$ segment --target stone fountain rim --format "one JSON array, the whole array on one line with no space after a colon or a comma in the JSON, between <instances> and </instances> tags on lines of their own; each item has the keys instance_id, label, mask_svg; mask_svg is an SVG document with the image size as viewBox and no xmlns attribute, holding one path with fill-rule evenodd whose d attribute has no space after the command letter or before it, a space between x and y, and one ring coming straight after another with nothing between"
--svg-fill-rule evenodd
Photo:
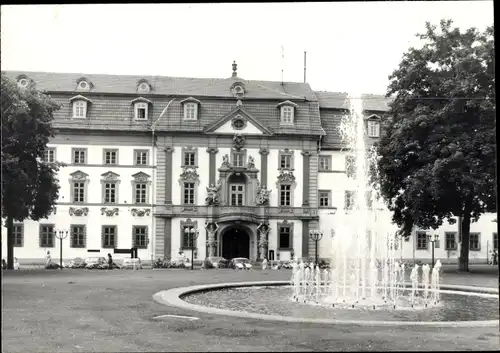
<instances>
[{"instance_id":1,"label":"stone fountain rim","mask_svg":"<svg viewBox=\"0 0 500 353\"><path fill-rule=\"evenodd\" d=\"M256 281L252 282L240 282L212 284L173 288L165 291L161 291L153 295L153 299L160 304L171 306L187 310L200 312L210 314L260 320L285 322L317 324L338 325L377 326L415 326L438 327L492 327L499 326L499 320L457 321L377 321L355 320L317 319L254 313L249 313L240 311L223 309L193 304L186 302L182 298L188 295L200 292L217 290L230 288L260 286L277 286L290 285L290 281ZM498 289L487 287L480 287L442 284L439 288L447 291L450 290L458 294L488 297L496 294L498 297Z\"/></svg>"}]
</instances>

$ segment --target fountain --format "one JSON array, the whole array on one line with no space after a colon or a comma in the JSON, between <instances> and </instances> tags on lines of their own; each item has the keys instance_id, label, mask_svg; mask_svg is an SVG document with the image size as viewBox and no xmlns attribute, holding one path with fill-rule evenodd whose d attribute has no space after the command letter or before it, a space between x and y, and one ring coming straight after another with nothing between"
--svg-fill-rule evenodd
<instances>
[{"instance_id":1,"label":"fountain","mask_svg":"<svg viewBox=\"0 0 500 353\"><path fill-rule=\"evenodd\" d=\"M338 231L333 239L331 269L326 269L322 277L318 267L308 266L302 263L298 266L300 270L292 275L293 299L305 303L324 303L339 307L340 304L350 307L359 306L384 307L416 307L417 303L429 306L428 293L432 292L432 305L439 304L439 277L440 261L431 269L414 265L410 272L411 291L405 291L405 265L395 261L397 238L397 230L391 221L389 212L385 208L381 199L378 184L370 178L369 173L377 173L377 156L375 150L366 146L365 123L360 95L349 94L349 113L343 117L340 127L340 131L347 153L353 157L350 167L354 172L353 178L349 181L351 188L355 190L350 209L343 214L337 213ZM430 270L432 271L430 290L428 287ZM422 275L418 272L422 268Z\"/></svg>"}]
</instances>

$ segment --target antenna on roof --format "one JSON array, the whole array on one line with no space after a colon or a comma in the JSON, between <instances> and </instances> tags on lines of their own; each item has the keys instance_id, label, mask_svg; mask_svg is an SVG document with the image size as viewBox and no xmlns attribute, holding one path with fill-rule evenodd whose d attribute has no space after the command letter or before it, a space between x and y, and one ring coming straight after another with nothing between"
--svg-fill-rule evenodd
<instances>
[{"instance_id":1,"label":"antenna on roof","mask_svg":"<svg viewBox=\"0 0 500 353\"><path fill-rule=\"evenodd\" d=\"M305 50L304 52L304 83L306 83L306 56L307 52Z\"/></svg>"},{"instance_id":2,"label":"antenna on roof","mask_svg":"<svg viewBox=\"0 0 500 353\"><path fill-rule=\"evenodd\" d=\"M281 64L282 68L281 77L281 83L283 86L284 78L284 47L282 44L281 48L282 52L282 57Z\"/></svg>"}]
</instances>

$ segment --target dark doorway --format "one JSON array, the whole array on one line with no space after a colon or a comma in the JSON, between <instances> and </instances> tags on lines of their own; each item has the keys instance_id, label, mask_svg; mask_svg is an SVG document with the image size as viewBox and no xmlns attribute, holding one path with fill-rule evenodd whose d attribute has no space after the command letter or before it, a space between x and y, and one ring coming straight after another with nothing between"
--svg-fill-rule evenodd
<instances>
[{"instance_id":1,"label":"dark doorway","mask_svg":"<svg viewBox=\"0 0 500 353\"><path fill-rule=\"evenodd\" d=\"M222 240L222 256L226 259L230 260L233 258L240 257L249 258L250 252L250 238L248 234L245 230L238 228L232 228L223 233Z\"/></svg>"}]
</instances>

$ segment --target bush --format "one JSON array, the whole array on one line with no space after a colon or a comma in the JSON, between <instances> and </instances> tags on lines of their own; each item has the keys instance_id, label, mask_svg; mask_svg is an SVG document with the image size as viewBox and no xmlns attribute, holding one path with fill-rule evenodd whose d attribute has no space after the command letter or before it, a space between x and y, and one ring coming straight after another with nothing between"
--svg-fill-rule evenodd
<instances>
[{"instance_id":1,"label":"bush","mask_svg":"<svg viewBox=\"0 0 500 353\"><path fill-rule=\"evenodd\" d=\"M158 258L153 264L153 268L184 268L187 266L182 262L171 260Z\"/></svg>"}]
</instances>

